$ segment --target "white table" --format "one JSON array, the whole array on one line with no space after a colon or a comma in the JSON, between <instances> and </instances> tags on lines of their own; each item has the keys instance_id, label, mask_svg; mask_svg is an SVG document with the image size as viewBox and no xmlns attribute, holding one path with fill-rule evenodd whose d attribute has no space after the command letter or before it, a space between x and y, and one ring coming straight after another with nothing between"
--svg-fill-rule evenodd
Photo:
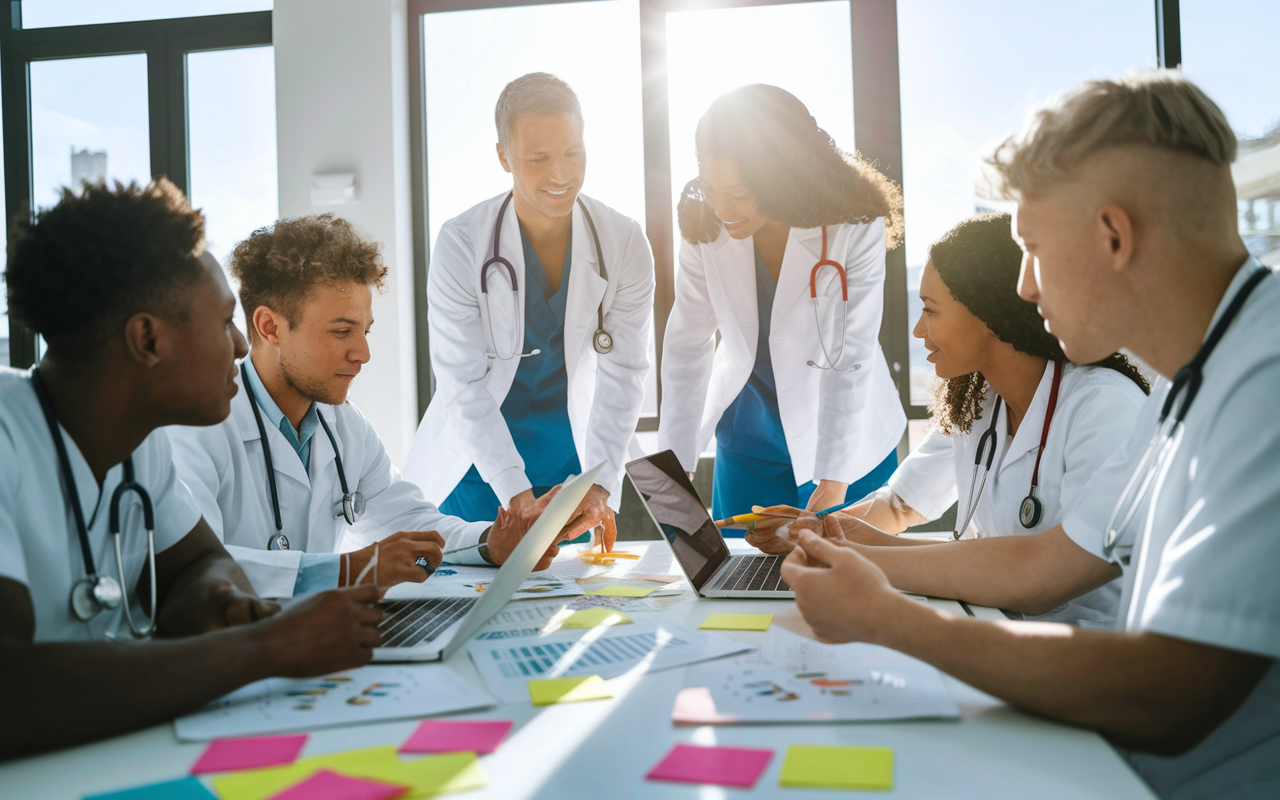
<instances>
[{"instance_id":1,"label":"white table","mask_svg":"<svg viewBox=\"0 0 1280 800\"><path fill-rule=\"evenodd\" d=\"M787 744L848 744L892 747L895 752L895 787L889 795L902 798L1036 798L1150 798L1154 796L1100 736L1023 713L944 675L963 713L962 721L859 724L674 727L669 719L673 701L683 682L684 668L614 682L615 699L535 708L526 702L458 716L515 720L516 728L498 752L481 758L491 782L485 789L456 796L468 800L675 798L714 800L733 797L811 799L838 795L820 790L779 788L778 777ZM179 777L187 772L205 745L178 742L169 724L89 745L0 764L0 798L61 800ZM642 776L677 742L769 747L778 752L753 790L644 781ZM403 741L417 725L415 720L314 731L303 755ZM664 608L660 617L695 629L710 612L780 613L795 607L790 601L704 600L689 595ZM454 656L448 664L477 686L483 685L465 651ZM764 633L720 631L723 635L756 645ZM953 601L929 600L931 605L959 614L965 612ZM627 612L638 622L658 615ZM626 542L621 546L636 550L642 543Z\"/></svg>"}]
</instances>

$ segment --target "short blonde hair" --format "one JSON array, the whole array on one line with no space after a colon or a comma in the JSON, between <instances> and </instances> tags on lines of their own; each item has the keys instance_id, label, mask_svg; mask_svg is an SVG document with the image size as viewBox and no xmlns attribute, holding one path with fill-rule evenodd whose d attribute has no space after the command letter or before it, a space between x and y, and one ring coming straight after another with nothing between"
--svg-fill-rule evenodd
<instances>
[{"instance_id":1,"label":"short blonde hair","mask_svg":"<svg viewBox=\"0 0 1280 800\"><path fill-rule=\"evenodd\" d=\"M579 100L571 87L561 79L548 73L538 72L525 75L510 82L501 93L495 108L495 120L499 141L504 149L508 147L513 123L519 117L570 114L576 115L581 129L583 119Z\"/></svg>"},{"instance_id":2,"label":"short blonde hair","mask_svg":"<svg viewBox=\"0 0 1280 800\"><path fill-rule=\"evenodd\" d=\"M1006 139L986 161L994 173L995 191L1007 198L1038 192L1068 179L1083 160L1108 147L1130 144L1146 145L1194 155L1215 164L1228 165L1235 160L1238 142L1222 111L1201 89L1175 69L1148 69L1129 72L1119 80L1090 80L1080 84L1034 112L1022 132Z\"/></svg>"}]
</instances>

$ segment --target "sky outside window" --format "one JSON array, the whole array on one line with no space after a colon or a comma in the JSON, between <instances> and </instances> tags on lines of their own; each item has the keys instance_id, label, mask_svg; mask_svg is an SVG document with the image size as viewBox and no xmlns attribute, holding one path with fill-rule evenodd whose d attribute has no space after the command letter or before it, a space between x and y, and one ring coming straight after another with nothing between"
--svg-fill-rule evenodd
<instances>
[{"instance_id":1,"label":"sky outside window","mask_svg":"<svg viewBox=\"0 0 1280 800\"><path fill-rule=\"evenodd\" d=\"M274 6L272 0L22 0L22 20L24 28L37 28L148 20L269 10Z\"/></svg>"}]
</instances>

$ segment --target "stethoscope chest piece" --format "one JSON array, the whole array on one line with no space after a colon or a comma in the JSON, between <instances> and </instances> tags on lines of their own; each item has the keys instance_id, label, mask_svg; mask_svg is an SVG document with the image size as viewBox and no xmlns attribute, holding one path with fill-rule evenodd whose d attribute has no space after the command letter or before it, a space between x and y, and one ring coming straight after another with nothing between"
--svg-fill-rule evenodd
<instances>
[{"instance_id":1,"label":"stethoscope chest piece","mask_svg":"<svg viewBox=\"0 0 1280 800\"><path fill-rule=\"evenodd\" d=\"M119 607L123 599L123 593L119 583L111 576L87 576L78 580L72 587L71 598L72 611L79 620L90 621L105 609L113 610Z\"/></svg>"},{"instance_id":2,"label":"stethoscope chest piece","mask_svg":"<svg viewBox=\"0 0 1280 800\"><path fill-rule=\"evenodd\" d=\"M1019 515L1020 521L1023 527L1027 529L1033 528L1038 525L1042 517L1043 511L1043 507L1037 496L1036 487L1033 486L1031 492L1021 503Z\"/></svg>"},{"instance_id":3,"label":"stethoscope chest piece","mask_svg":"<svg viewBox=\"0 0 1280 800\"><path fill-rule=\"evenodd\" d=\"M593 345L598 354L608 354L613 348L613 340L611 335L601 327L596 332L593 338Z\"/></svg>"},{"instance_id":4,"label":"stethoscope chest piece","mask_svg":"<svg viewBox=\"0 0 1280 800\"><path fill-rule=\"evenodd\" d=\"M290 550L290 544L288 538L285 534L278 532L270 537L268 543L268 550L275 551L286 551Z\"/></svg>"},{"instance_id":5,"label":"stethoscope chest piece","mask_svg":"<svg viewBox=\"0 0 1280 800\"><path fill-rule=\"evenodd\" d=\"M344 518L348 525L353 525L364 515L367 504L364 495L358 491L353 492L344 492L342 499L334 508L334 518Z\"/></svg>"}]
</instances>

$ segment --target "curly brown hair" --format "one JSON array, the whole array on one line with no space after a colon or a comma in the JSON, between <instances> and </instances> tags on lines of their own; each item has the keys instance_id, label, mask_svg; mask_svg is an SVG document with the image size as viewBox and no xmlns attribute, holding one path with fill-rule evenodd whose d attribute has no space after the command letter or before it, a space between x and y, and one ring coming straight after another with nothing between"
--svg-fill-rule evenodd
<instances>
[{"instance_id":1,"label":"curly brown hair","mask_svg":"<svg viewBox=\"0 0 1280 800\"><path fill-rule=\"evenodd\" d=\"M257 230L237 245L231 257L230 272L240 285L239 294L251 337L254 329L252 318L258 307L265 306L283 315L291 328L298 323L302 305L313 288L320 283L353 282L382 290L388 270L383 263L378 243L362 238L348 221L329 213L282 220Z\"/></svg>"},{"instance_id":2,"label":"curly brown hair","mask_svg":"<svg viewBox=\"0 0 1280 800\"><path fill-rule=\"evenodd\" d=\"M1009 214L987 213L971 217L956 225L930 248L929 259L951 295L984 323L1001 340L1023 353L1053 361L1067 361L1058 340L1047 331L1035 304L1021 299L1016 289L1023 251L1011 236L1011 218ZM966 375L938 381L929 408L934 422L945 434L970 432L974 421L980 419L988 385L980 371ZM1089 365L1113 369L1134 381L1146 394L1151 387L1137 368L1124 354L1115 353L1102 360Z\"/></svg>"},{"instance_id":3,"label":"curly brown hair","mask_svg":"<svg viewBox=\"0 0 1280 800\"><path fill-rule=\"evenodd\" d=\"M808 229L825 225L867 223L883 217L888 250L901 244L903 232L903 199L898 187L858 154L843 152L798 98L780 88L764 84L742 86L716 98L698 123L695 139L698 161L710 156L728 158L737 166L763 215L794 228ZM718 238L723 225L701 193L697 178L686 184L678 205L678 219L682 238L691 243L708 243Z\"/></svg>"},{"instance_id":4,"label":"curly brown hair","mask_svg":"<svg viewBox=\"0 0 1280 800\"><path fill-rule=\"evenodd\" d=\"M28 214L18 213L9 237L6 276L8 304L13 314L46 339L51 350L63 356L86 358L96 355L114 330L134 314L145 311L172 319L184 320L191 307L180 296L182 290L200 279L204 270L198 259L204 251L204 216L192 208L180 190L163 176L147 184L85 184L78 193L64 187L57 205L39 211L33 221Z\"/></svg>"}]
</instances>

